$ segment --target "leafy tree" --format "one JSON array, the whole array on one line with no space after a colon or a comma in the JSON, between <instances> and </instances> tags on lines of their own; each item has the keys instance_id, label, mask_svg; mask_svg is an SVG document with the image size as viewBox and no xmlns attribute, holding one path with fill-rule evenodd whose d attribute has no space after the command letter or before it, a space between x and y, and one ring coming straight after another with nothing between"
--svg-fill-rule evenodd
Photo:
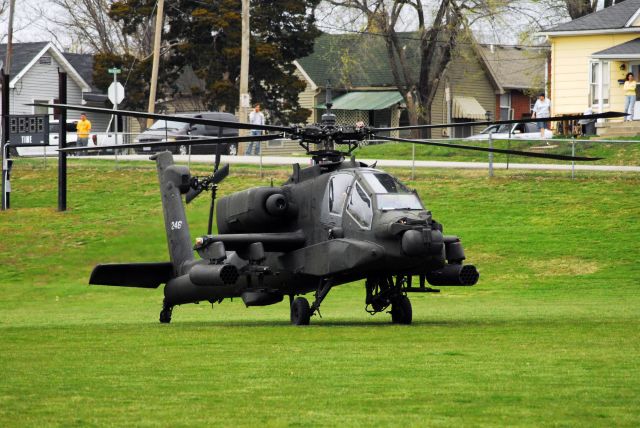
<instances>
[{"instance_id":1,"label":"leafy tree","mask_svg":"<svg viewBox=\"0 0 640 428\"><path fill-rule=\"evenodd\" d=\"M114 67L119 68L123 71L119 78L120 82L125 86L126 96L123 102L119 107L134 110L140 110L144 111L148 108L149 86L148 82L151 74L151 62L149 59L141 61L136 59L132 54L98 53L94 55L94 62L93 77L94 85L105 92L113 81L112 75L108 73L108 69ZM137 119L141 127L145 129L146 119ZM159 95L162 96L162 88L159 88Z\"/></svg>"},{"instance_id":2,"label":"leafy tree","mask_svg":"<svg viewBox=\"0 0 640 428\"><path fill-rule=\"evenodd\" d=\"M238 104L241 43L241 2L237 0L176 0L168 3L165 12L163 40L165 44L162 66L165 88L176 91L178 78L186 67L190 67L202 81L201 96L209 109L234 111ZM312 52L314 39L319 35L312 10L320 0L262 0L253 2L251 9L251 42L249 87L253 102L259 102L279 120L295 123L304 121L311 112L300 107L296 96L306 85L294 75L295 67L291 62ZM126 34L135 32L149 15L155 2L148 0L121 0L113 3L110 16L121 23Z\"/></svg>"}]
</instances>

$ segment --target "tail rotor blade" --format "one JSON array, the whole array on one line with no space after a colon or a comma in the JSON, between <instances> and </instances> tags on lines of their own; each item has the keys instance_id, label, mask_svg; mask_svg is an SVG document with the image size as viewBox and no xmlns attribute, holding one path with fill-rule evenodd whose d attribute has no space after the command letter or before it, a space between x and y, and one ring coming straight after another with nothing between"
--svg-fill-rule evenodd
<instances>
[{"instance_id":1,"label":"tail rotor blade","mask_svg":"<svg viewBox=\"0 0 640 428\"><path fill-rule=\"evenodd\" d=\"M219 169L213 174L212 181L213 184L218 184L228 176L230 169L229 164L225 164L222 168Z\"/></svg>"},{"instance_id":2,"label":"tail rotor blade","mask_svg":"<svg viewBox=\"0 0 640 428\"><path fill-rule=\"evenodd\" d=\"M224 166L219 169L215 173L208 177L204 179L206 182L206 186L199 186L196 188L191 187L187 193L186 192L185 199L187 204L191 203L194 199L200 195L206 188L210 188L218 184L224 180L229 174L230 169L229 164L225 164Z\"/></svg>"},{"instance_id":3,"label":"tail rotor blade","mask_svg":"<svg viewBox=\"0 0 640 428\"><path fill-rule=\"evenodd\" d=\"M186 194L185 197L186 203L188 204L194 200L197 196L201 194L203 190L202 188L196 189L191 188Z\"/></svg>"}]
</instances>

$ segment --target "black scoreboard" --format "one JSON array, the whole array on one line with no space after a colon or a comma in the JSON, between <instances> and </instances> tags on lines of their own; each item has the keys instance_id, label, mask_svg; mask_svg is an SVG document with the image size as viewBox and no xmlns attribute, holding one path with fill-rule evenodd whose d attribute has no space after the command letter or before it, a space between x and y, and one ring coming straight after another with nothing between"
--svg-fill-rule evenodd
<instances>
[{"instance_id":1,"label":"black scoreboard","mask_svg":"<svg viewBox=\"0 0 640 428\"><path fill-rule=\"evenodd\" d=\"M49 115L10 115L9 120L9 133L11 145L49 145Z\"/></svg>"}]
</instances>

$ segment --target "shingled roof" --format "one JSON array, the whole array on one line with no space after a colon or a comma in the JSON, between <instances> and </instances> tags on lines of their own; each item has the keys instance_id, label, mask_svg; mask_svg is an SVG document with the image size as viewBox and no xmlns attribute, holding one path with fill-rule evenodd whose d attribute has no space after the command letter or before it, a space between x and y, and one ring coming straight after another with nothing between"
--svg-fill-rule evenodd
<instances>
[{"instance_id":1,"label":"shingled roof","mask_svg":"<svg viewBox=\"0 0 640 428\"><path fill-rule=\"evenodd\" d=\"M387 61L387 52L384 38L377 35L357 34L325 34L316 39L313 54L297 60L301 67L316 85L324 87L327 79L330 79L332 86L342 88L383 87L395 87L393 76ZM406 43L407 56L413 71L417 74L420 56L411 52L417 52L419 41L414 33L400 33L398 37Z\"/></svg>"},{"instance_id":2,"label":"shingled roof","mask_svg":"<svg viewBox=\"0 0 640 428\"><path fill-rule=\"evenodd\" d=\"M32 66L38 58L47 55L51 55L70 75L84 90L88 90L92 88L89 82L92 81L92 71L88 73L88 69L86 65L87 59L73 58L80 70L73 65L67 56L59 50L50 42L32 42L30 43L17 43L13 45L11 61L11 69L9 72L11 79L10 87L13 88L16 84ZM7 44L0 44L0 60L6 56ZM91 57L91 69L93 59ZM80 64L81 61L86 64Z\"/></svg>"},{"instance_id":3,"label":"shingled roof","mask_svg":"<svg viewBox=\"0 0 640 428\"><path fill-rule=\"evenodd\" d=\"M11 69L9 73L12 77L21 71L32 61L34 57L48 45L48 42L34 42L32 43L24 43L14 44L13 47L11 61ZM4 61L6 56L7 46L6 44L0 44L0 60Z\"/></svg>"},{"instance_id":4,"label":"shingled roof","mask_svg":"<svg viewBox=\"0 0 640 428\"><path fill-rule=\"evenodd\" d=\"M525 89L538 90L544 86L545 61L549 51L548 47L533 48L529 47L525 48L521 47L494 45L481 45L481 51L485 58L488 65L492 70L500 86L506 89Z\"/></svg>"},{"instance_id":5,"label":"shingled roof","mask_svg":"<svg viewBox=\"0 0 640 428\"><path fill-rule=\"evenodd\" d=\"M608 30L620 30L629 27L630 20L634 17L640 8L640 0L625 0L625 1L573 20L548 29L541 33L542 34L581 31Z\"/></svg>"},{"instance_id":6,"label":"shingled roof","mask_svg":"<svg viewBox=\"0 0 640 428\"><path fill-rule=\"evenodd\" d=\"M618 58L634 56L636 57L640 57L640 38L637 38L626 42L594 53L592 55L593 58Z\"/></svg>"},{"instance_id":7,"label":"shingled roof","mask_svg":"<svg viewBox=\"0 0 640 428\"><path fill-rule=\"evenodd\" d=\"M92 54L81 54L64 52L63 55L69 62L72 66L80 75L91 87L93 93L102 93L102 91L94 85L93 78L93 72L94 58Z\"/></svg>"}]
</instances>

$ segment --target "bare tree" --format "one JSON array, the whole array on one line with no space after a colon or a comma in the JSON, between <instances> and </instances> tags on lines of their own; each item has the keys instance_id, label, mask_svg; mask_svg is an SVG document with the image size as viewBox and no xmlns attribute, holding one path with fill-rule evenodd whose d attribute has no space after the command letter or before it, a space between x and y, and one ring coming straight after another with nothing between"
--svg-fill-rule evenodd
<instances>
[{"instance_id":1,"label":"bare tree","mask_svg":"<svg viewBox=\"0 0 640 428\"><path fill-rule=\"evenodd\" d=\"M140 58L148 56L151 51L152 37L151 31L145 31L152 19L151 15L141 26L141 31L128 35L122 30L122 24L110 18L109 14L113 2L109 0L51 0L46 4L39 7L36 12L49 24L46 29L54 40L64 46L70 44L73 49L79 52L95 52L113 54L125 54Z\"/></svg>"},{"instance_id":2,"label":"bare tree","mask_svg":"<svg viewBox=\"0 0 640 428\"><path fill-rule=\"evenodd\" d=\"M469 33L471 25L477 20L492 16L505 4L500 1L483 2L482 0L463 1L457 0L440 0L427 7L419 0L327 0L328 4L338 8L343 8L359 12L355 16L366 21L366 31L378 34L385 38L388 62L396 85L406 103L411 125L429 123L431 116L431 106L439 85L448 66L460 37ZM419 66L417 76L408 58L404 43L398 32L398 28L402 26L406 20L413 20L418 25L414 36L419 39Z\"/></svg>"}]
</instances>

